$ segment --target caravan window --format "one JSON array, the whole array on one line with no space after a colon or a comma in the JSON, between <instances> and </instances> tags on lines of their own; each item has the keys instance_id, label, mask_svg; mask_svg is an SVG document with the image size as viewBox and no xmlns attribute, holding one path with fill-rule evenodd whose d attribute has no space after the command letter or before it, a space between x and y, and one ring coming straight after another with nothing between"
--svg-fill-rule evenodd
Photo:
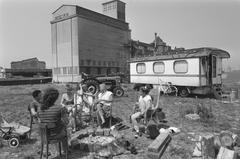
<instances>
[{"instance_id":1,"label":"caravan window","mask_svg":"<svg viewBox=\"0 0 240 159\"><path fill-rule=\"evenodd\" d=\"M188 71L188 64L186 60L178 60L180 61L175 61L174 64L174 72L177 73L187 73Z\"/></svg>"},{"instance_id":2,"label":"caravan window","mask_svg":"<svg viewBox=\"0 0 240 159\"><path fill-rule=\"evenodd\" d=\"M145 63L138 63L136 66L137 73L142 74L146 72L146 67Z\"/></svg>"},{"instance_id":3,"label":"caravan window","mask_svg":"<svg viewBox=\"0 0 240 159\"><path fill-rule=\"evenodd\" d=\"M165 69L165 64L162 62L155 62L153 65L153 72L156 73L164 73Z\"/></svg>"}]
</instances>

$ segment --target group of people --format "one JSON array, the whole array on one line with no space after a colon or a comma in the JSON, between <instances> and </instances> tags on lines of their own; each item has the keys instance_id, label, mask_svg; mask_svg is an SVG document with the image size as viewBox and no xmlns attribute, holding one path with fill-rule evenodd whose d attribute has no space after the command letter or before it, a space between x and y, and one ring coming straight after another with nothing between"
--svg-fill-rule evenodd
<instances>
[{"instance_id":1,"label":"group of people","mask_svg":"<svg viewBox=\"0 0 240 159\"><path fill-rule=\"evenodd\" d=\"M66 129L69 125L72 127L72 131L76 131L77 125L77 117L81 116L82 113L90 113L95 110L100 118L100 125L106 123L106 117L109 117L113 99L113 93L107 90L105 84L100 84L100 91L95 95L89 92L86 85L78 85L77 89L74 89L70 84L66 84L66 93L63 93L60 104L55 104L59 96L59 91L55 88L51 87L44 90L36 90L32 93L33 99L32 103L29 106L29 110L34 117L41 123L55 123L56 127L55 131L60 135L66 135ZM145 118L147 110L153 109L153 102L152 98L149 94L150 89L147 87L141 87L139 93L140 91L138 102L135 104L133 114L131 115L131 119L133 127L137 134L139 130L137 118L141 117ZM64 145L68 143L62 144Z\"/></svg>"},{"instance_id":2,"label":"group of people","mask_svg":"<svg viewBox=\"0 0 240 159\"><path fill-rule=\"evenodd\" d=\"M35 90L32 94L33 100L29 106L29 110L32 116L34 116L39 122L43 122L47 120L52 122L52 119L57 122L57 120L63 120L59 118L67 117L68 123L72 128L72 132L76 131L77 126L77 122L76 120L78 116L80 120L80 125L81 123L81 113L90 113L95 110L101 119L100 123L101 125L105 123L105 118L109 116L110 109L113 98L112 92L106 90L106 84L100 84L100 91L95 95L88 91L86 84L79 84L75 90L72 85L68 84L66 86L66 93L63 93L60 104L55 104L56 100L58 99L59 93L57 89L53 88L48 88L42 91L40 90ZM48 114L44 112L52 111L52 108L54 111L52 114L56 115L56 117L51 116L50 115L51 119L44 119L42 115ZM61 109L61 113L55 114L55 107L59 108L59 112ZM54 119L58 116L59 119Z\"/></svg>"}]
</instances>

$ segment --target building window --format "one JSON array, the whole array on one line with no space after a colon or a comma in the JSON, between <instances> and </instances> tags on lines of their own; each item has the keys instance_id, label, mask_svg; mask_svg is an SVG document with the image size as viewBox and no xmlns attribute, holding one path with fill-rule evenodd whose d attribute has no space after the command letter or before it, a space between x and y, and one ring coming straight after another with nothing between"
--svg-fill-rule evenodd
<instances>
[{"instance_id":1,"label":"building window","mask_svg":"<svg viewBox=\"0 0 240 159\"><path fill-rule=\"evenodd\" d=\"M111 66L111 61L108 61L108 66Z\"/></svg>"},{"instance_id":2,"label":"building window","mask_svg":"<svg viewBox=\"0 0 240 159\"><path fill-rule=\"evenodd\" d=\"M106 66L106 61L103 61L103 65Z\"/></svg>"},{"instance_id":3,"label":"building window","mask_svg":"<svg viewBox=\"0 0 240 159\"><path fill-rule=\"evenodd\" d=\"M73 74L78 74L78 66L74 66L73 69Z\"/></svg>"},{"instance_id":4,"label":"building window","mask_svg":"<svg viewBox=\"0 0 240 159\"><path fill-rule=\"evenodd\" d=\"M63 74L67 74L67 67L63 67L62 70L63 70Z\"/></svg>"},{"instance_id":5,"label":"building window","mask_svg":"<svg viewBox=\"0 0 240 159\"><path fill-rule=\"evenodd\" d=\"M68 74L73 74L73 67L68 67Z\"/></svg>"},{"instance_id":6,"label":"building window","mask_svg":"<svg viewBox=\"0 0 240 159\"><path fill-rule=\"evenodd\" d=\"M174 64L174 72L177 73L187 73L188 71L188 64L186 60L178 60L180 61L175 61Z\"/></svg>"},{"instance_id":7,"label":"building window","mask_svg":"<svg viewBox=\"0 0 240 159\"><path fill-rule=\"evenodd\" d=\"M101 66L101 61L98 61L98 65Z\"/></svg>"},{"instance_id":8,"label":"building window","mask_svg":"<svg viewBox=\"0 0 240 159\"><path fill-rule=\"evenodd\" d=\"M142 74L146 72L146 67L145 63L139 63L136 65L136 69L137 73Z\"/></svg>"},{"instance_id":9,"label":"building window","mask_svg":"<svg viewBox=\"0 0 240 159\"><path fill-rule=\"evenodd\" d=\"M119 62L116 62L116 66L119 66Z\"/></svg>"},{"instance_id":10,"label":"building window","mask_svg":"<svg viewBox=\"0 0 240 159\"><path fill-rule=\"evenodd\" d=\"M96 65L96 61L94 59L92 62L93 67L94 66Z\"/></svg>"},{"instance_id":11,"label":"building window","mask_svg":"<svg viewBox=\"0 0 240 159\"><path fill-rule=\"evenodd\" d=\"M91 60L89 59L86 60L88 66L92 65L91 64Z\"/></svg>"},{"instance_id":12,"label":"building window","mask_svg":"<svg viewBox=\"0 0 240 159\"><path fill-rule=\"evenodd\" d=\"M164 73L165 69L165 64L162 62L155 62L153 65L153 72L156 73Z\"/></svg>"},{"instance_id":13,"label":"building window","mask_svg":"<svg viewBox=\"0 0 240 159\"><path fill-rule=\"evenodd\" d=\"M81 65L84 65L84 60L82 60L80 61Z\"/></svg>"}]
</instances>

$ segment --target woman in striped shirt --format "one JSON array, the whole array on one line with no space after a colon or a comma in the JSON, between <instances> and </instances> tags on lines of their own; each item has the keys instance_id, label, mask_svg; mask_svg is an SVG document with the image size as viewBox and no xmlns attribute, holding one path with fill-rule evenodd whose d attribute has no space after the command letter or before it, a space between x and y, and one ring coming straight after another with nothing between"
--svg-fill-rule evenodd
<instances>
[{"instance_id":1,"label":"woman in striped shirt","mask_svg":"<svg viewBox=\"0 0 240 159\"><path fill-rule=\"evenodd\" d=\"M58 90L54 88L46 88L48 89L44 90L44 93L42 97L42 106L40 111L39 112L39 119L41 123L44 123L50 125L55 129L51 132L58 135L55 136L58 138L65 137L67 134L66 127L68 123L67 113L67 109L63 107L60 105L56 105L55 102L58 98L59 94ZM65 150L66 150L68 142L65 143L62 143L64 151Z\"/></svg>"}]
</instances>

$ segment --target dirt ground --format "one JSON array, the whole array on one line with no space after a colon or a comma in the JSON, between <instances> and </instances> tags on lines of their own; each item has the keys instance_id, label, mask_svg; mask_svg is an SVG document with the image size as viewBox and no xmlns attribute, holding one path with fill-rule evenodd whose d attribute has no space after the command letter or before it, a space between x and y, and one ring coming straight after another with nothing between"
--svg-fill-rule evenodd
<instances>
[{"instance_id":1,"label":"dirt ground","mask_svg":"<svg viewBox=\"0 0 240 159\"><path fill-rule=\"evenodd\" d=\"M239 103L229 104L225 104L220 101L206 97L197 98L193 97L184 98L172 96L165 96L160 98L163 102L162 108L166 115L169 126L179 127L182 132L174 136L170 144L166 150L163 158L180 159L186 159L191 158L195 143L190 139L204 132L217 133L223 130L229 130L240 136L240 107ZM43 89L52 86L57 88L62 94L64 91L64 85L58 84L46 84L42 85L33 85L11 86L0 86L0 112L8 122L15 121L27 126L29 125L29 115L27 109L28 104L32 101L31 92L36 89ZM37 131L37 127L35 125L32 135L32 139L21 143L19 147L15 149L10 148L4 141L4 146L0 148L0 159L16 159L27 158L30 156L34 158L39 158L40 142L39 135ZM125 86L125 97L114 98L113 111L113 115L120 118L129 125L129 116L132 110L132 107L136 101L136 93L132 90L130 85ZM180 117L179 112L183 109L191 107L195 107L200 103L212 107L214 118L213 120L208 122L194 121L187 120ZM134 134L131 129L128 129L121 132L126 135L124 136L128 139L135 145L139 153L136 155L126 153L113 158L119 159L123 158L125 159L132 158L147 159L147 146L153 141L143 136L135 139ZM89 154L77 150L73 150L71 156L72 159L88 158ZM58 158L56 150L54 146L50 146L51 155L50 158ZM154 90L151 94L157 98ZM60 99L56 102L59 103Z\"/></svg>"}]
</instances>

